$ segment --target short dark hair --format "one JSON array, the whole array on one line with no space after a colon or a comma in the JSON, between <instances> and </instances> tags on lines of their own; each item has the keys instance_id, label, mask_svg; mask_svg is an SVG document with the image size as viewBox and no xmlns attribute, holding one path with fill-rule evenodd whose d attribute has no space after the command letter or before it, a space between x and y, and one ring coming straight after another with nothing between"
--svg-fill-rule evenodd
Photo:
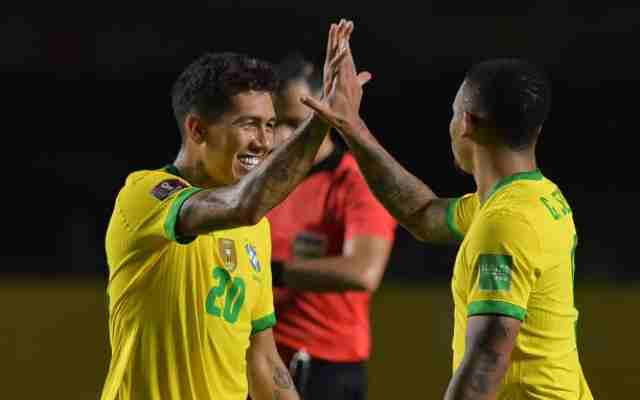
<instances>
[{"instance_id":1,"label":"short dark hair","mask_svg":"<svg viewBox=\"0 0 640 400\"><path fill-rule=\"evenodd\" d=\"M483 113L494 126L502 135L501 139L505 145L515 150L521 150L529 147L535 141L538 128L542 126L549 113L551 101L551 88L549 80L541 69L527 61L521 59L506 58L485 61L474 65L465 76L466 90L466 103L472 108L467 111Z\"/></svg>"},{"instance_id":2,"label":"short dark hair","mask_svg":"<svg viewBox=\"0 0 640 400\"><path fill-rule=\"evenodd\" d=\"M308 84L312 93L317 93L321 91L322 87L322 74L319 68L316 67L314 63L305 58L303 54L299 52L292 52L284 57L277 65L276 67L279 79L281 83L280 88L283 91L289 83L296 81L302 81Z\"/></svg>"},{"instance_id":3,"label":"short dark hair","mask_svg":"<svg viewBox=\"0 0 640 400\"><path fill-rule=\"evenodd\" d=\"M226 52L222 53L205 53L186 67L172 86L171 97L174 115L181 130L184 119L189 112L195 112L212 121L226 111L232 97L239 93L252 90L273 93L277 90L278 80L273 67L270 63L238 53Z\"/></svg>"}]
</instances>

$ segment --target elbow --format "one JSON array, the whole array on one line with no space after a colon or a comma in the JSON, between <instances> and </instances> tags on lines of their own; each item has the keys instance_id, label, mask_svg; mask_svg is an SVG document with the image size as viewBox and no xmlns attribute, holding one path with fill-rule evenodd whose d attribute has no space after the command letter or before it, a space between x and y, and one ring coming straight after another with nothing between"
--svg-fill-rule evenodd
<instances>
[{"instance_id":1,"label":"elbow","mask_svg":"<svg viewBox=\"0 0 640 400\"><path fill-rule=\"evenodd\" d=\"M368 293L373 293L377 290L380 285L382 277L382 274L378 273L375 268L366 268L358 277L355 283L356 290L370 292Z\"/></svg>"},{"instance_id":2,"label":"elbow","mask_svg":"<svg viewBox=\"0 0 640 400\"><path fill-rule=\"evenodd\" d=\"M258 224L265 216L264 208L260 206L261 205L256 202L245 201L247 202L240 202L237 206L236 214L238 226L252 226Z\"/></svg>"}]
</instances>

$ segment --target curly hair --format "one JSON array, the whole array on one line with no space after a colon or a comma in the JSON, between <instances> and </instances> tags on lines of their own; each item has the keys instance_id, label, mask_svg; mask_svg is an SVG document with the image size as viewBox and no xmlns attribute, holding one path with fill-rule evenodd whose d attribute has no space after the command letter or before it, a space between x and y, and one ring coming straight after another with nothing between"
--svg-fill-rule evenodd
<instances>
[{"instance_id":1,"label":"curly hair","mask_svg":"<svg viewBox=\"0 0 640 400\"><path fill-rule=\"evenodd\" d=\"M230 104L231 98L239 93L249 91L259 91L273 93L277 90L279 83L275 70L270 63L238 53L226 52L222 53L206 53L191 63L179 76L173 85L171 91L171 98L174 115L181 130L185 118L188 113L194 112L210 120L214 120L226 111Z\"/></svg>"}]
</instances>

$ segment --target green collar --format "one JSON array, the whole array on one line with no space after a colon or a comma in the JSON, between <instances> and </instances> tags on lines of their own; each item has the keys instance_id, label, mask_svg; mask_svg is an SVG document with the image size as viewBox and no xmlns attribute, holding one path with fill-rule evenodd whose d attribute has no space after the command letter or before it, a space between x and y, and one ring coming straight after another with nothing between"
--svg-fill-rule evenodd
<instances>
[{"instance_id":1,"label":"green collar","mask_svg":"<svg viewBox=\"0 0 640 400\"><path fill-rule=\"evenodd\" d=\"M544 178L544 177L539 169L534 169L536 170L527 171L514 174L501 179L494 185L487 196L485 202L483 202L481 206L487 203L490 198L500 189L505 186L517 180L540 180Z\"/></svg>"}]
</instances>

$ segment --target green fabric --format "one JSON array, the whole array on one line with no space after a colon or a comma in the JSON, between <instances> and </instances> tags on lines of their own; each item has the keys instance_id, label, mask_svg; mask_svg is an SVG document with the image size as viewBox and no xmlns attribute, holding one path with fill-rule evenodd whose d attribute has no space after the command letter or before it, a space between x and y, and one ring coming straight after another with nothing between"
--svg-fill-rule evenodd
<instances>
[{"instance_id":1,"label":"green fabric","mask_svg":"<svg viewBox=\"0 0 640 400\"><path fill-rule=\"evenodd\" d=\"M487 291L496 291L509 292L511 289L511 279L513 263L513 259L510 255L498 254L480 254L477 263L477 268L479 272L479 284L480 290Z\"/></svg>"},{"instance_id":2,"label":"green fabric","mask_svg":"<svg viewBox=\"0 0 640 400\"><path fill-rule=\"evenodd\" d=\"M178 237L175 230L181 208L184 202L192 195L202 190L201 188L191 187L185 189L179 193L177 197L174 199L164 225L165 233L168 238L181 244L187 244L195 240L195 237Z\"/></svg>"},{"instance_id":3,"label":"green fabric","mask_svg":"<svg viewBox=\"0 0 640 400\"><path fill-rule=\"evenodd\" d=\"M447 207L446 220L447 225L450 231L457 241L461 241L464 239L464 235L458 228L455 223L455 210L460 199L461 198L456 198L449 201L449 203Z\"/></svg>"},{"instance_id":4,"label":"green fabric","mask_svg":"<svg viewBox=\"0 0 640 400\"><path fill-rule=\"evenodd\" d=\"M257 320L252 321L252 330L251 334L253 335L260 332L272 327L276 324L276 317L274 312L268 315Z\"/></svg>"},{"instance_id":5,"label":"green fabric","mask_svg":"<svg viewBox=\"0 0 640 400\"><path fill-rule=\"evenodd\" d=\"M470 303L468 307L468 311L467 315L470 316L490 314L494 314L508 316L523 321L527 313L526 309L520 307L507 302L492 300L483 300Z\"/></svg>"}]
</instances>

